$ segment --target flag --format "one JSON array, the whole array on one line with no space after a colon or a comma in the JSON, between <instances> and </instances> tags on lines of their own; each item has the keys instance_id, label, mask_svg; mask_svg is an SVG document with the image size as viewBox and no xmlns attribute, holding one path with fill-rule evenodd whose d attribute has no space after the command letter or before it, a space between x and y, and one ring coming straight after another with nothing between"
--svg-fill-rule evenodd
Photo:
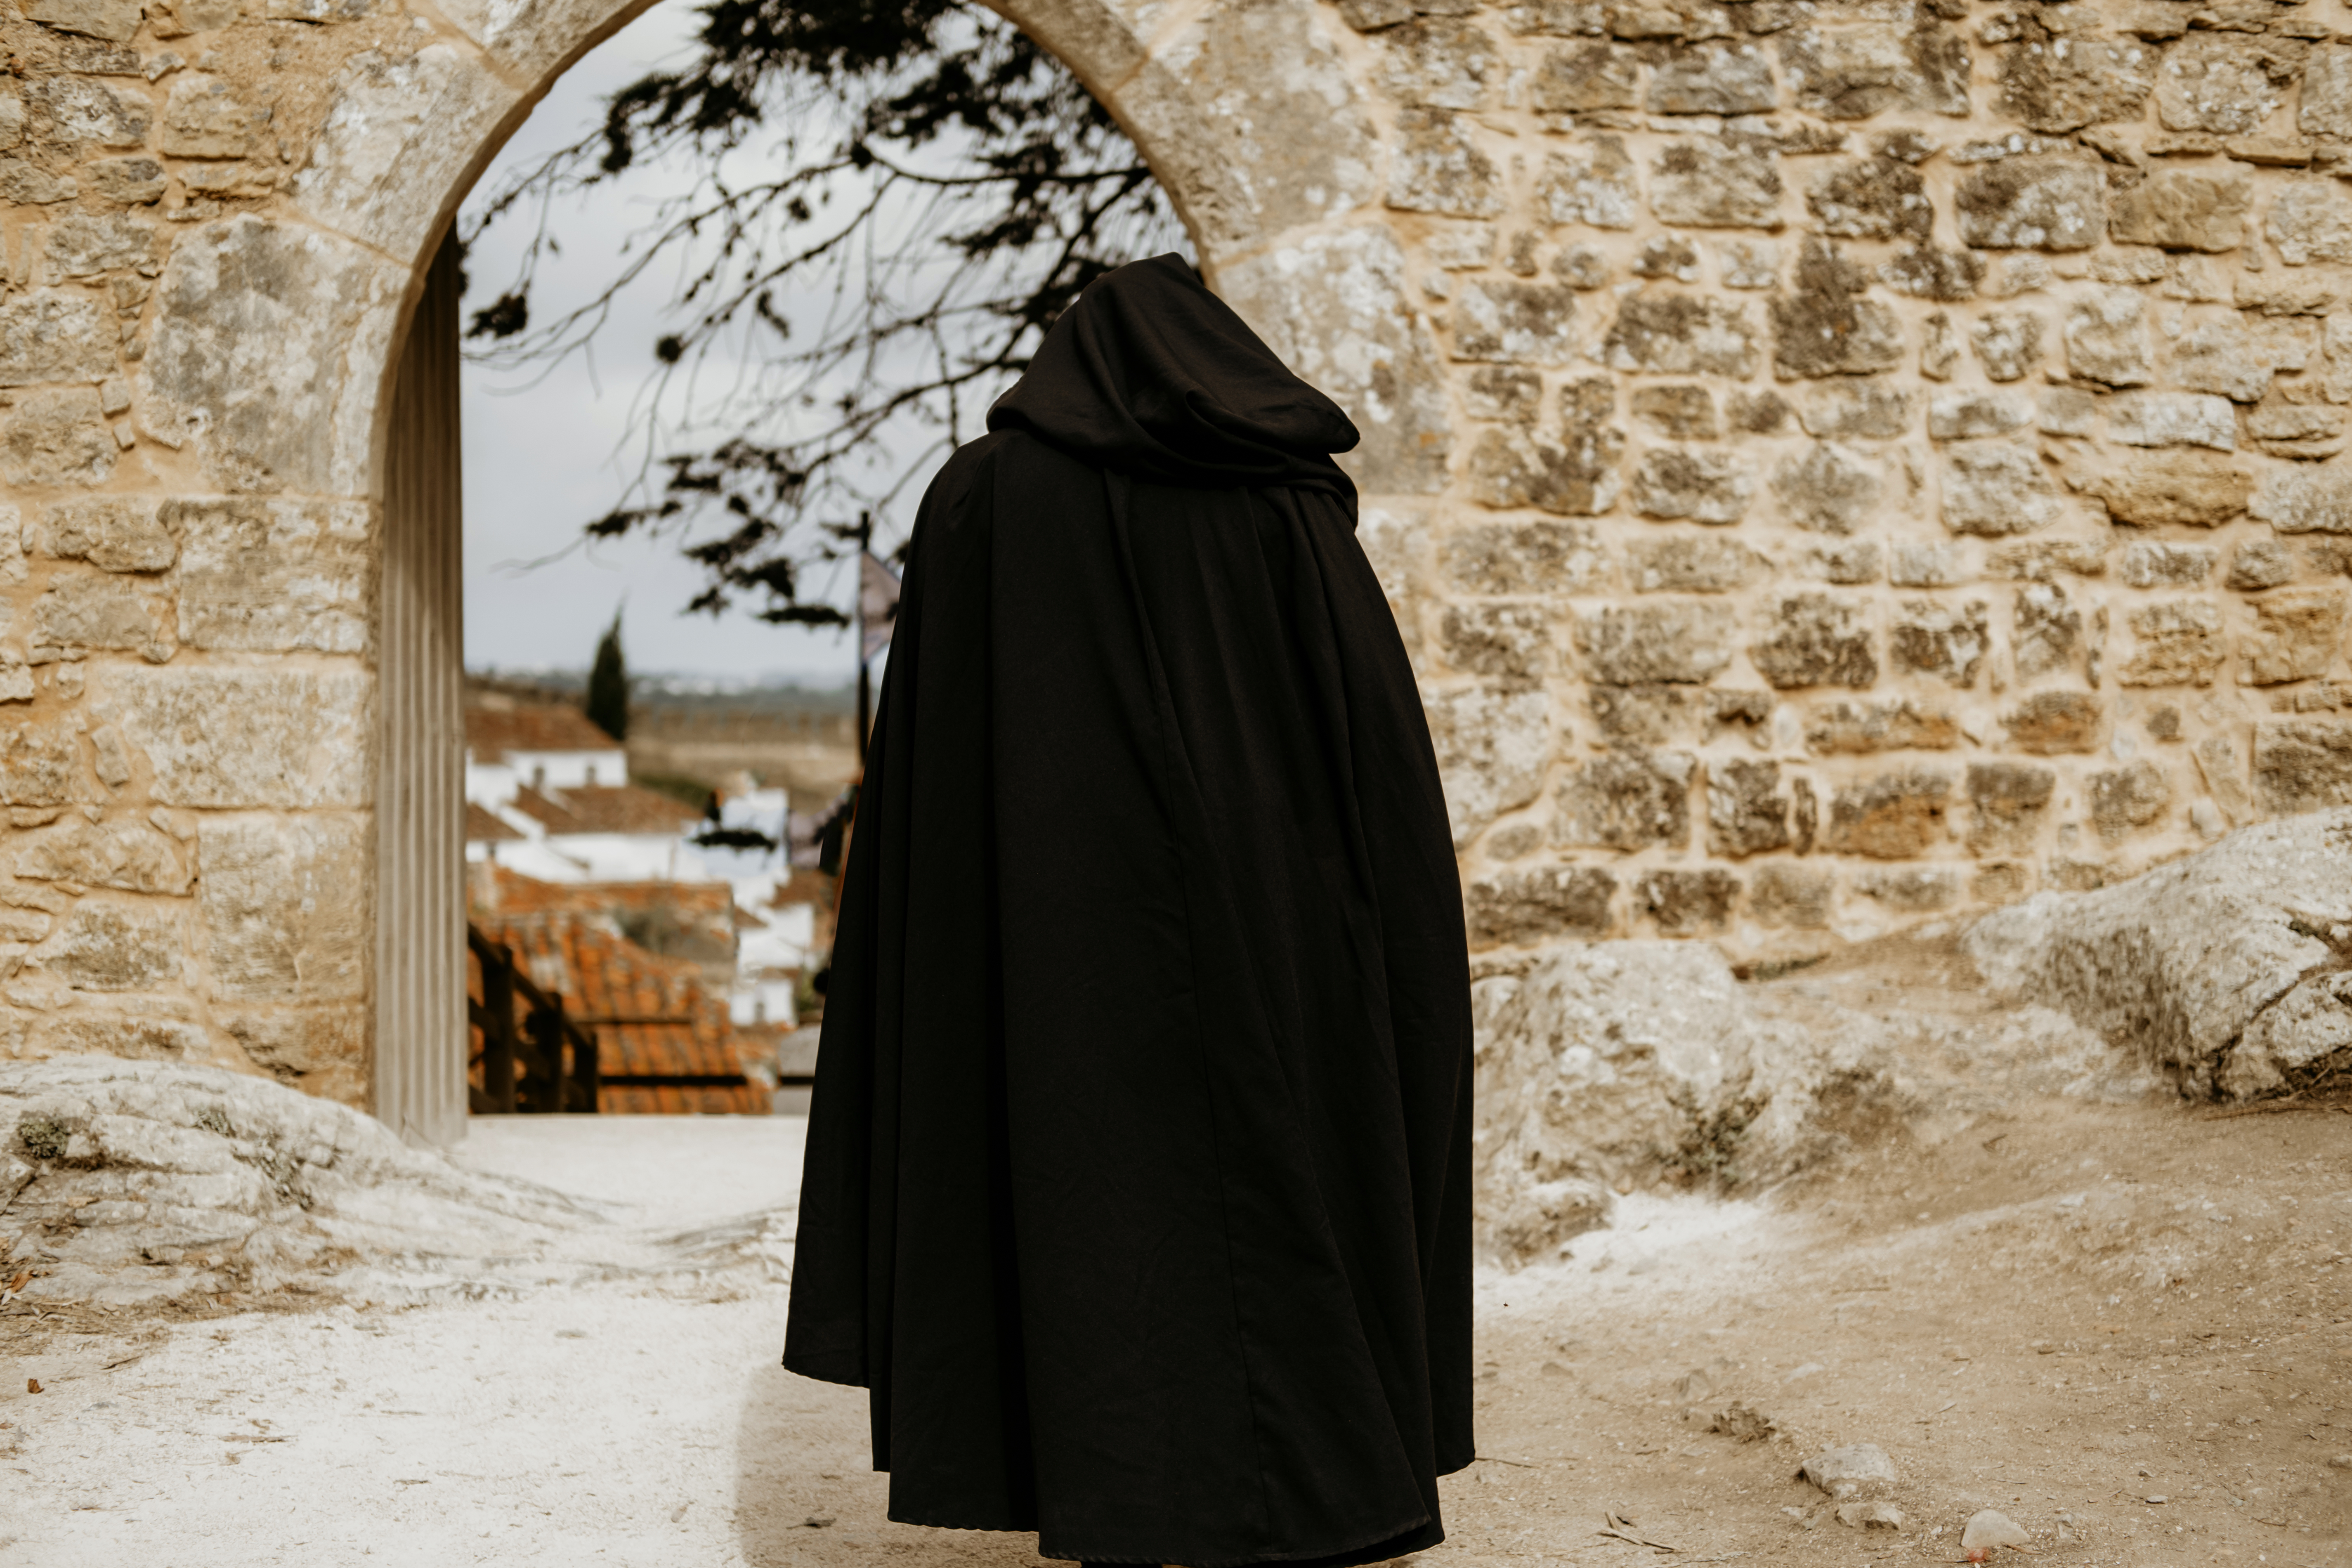
<instances>
[{"instance_id":1,"label":"flag","mask_svg":"<svg viewBox=\"0 0 2352 1568\"><path fill-rule=\"evenodd\" d=\"M861 552L858 613L860 625L862 661L869 662L888 647L893 634L901 581L891 568L870 552Z\"/></svg>"}]
</instances>

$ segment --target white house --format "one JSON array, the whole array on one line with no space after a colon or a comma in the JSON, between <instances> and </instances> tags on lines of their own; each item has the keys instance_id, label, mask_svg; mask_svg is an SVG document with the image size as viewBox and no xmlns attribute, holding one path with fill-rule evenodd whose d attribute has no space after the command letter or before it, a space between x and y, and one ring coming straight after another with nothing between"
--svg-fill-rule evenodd
<instances>
[{"instance_id":1,"label":"white house","mask_svg":"<svg viewBox=\"0 0 2352 1568\"><path fill-rule=\"evenodd\" d=\"M688 840L701 820L696 810L673 797L631 784L625 750L572 707L494 697L466 710L467 856L469 861L490 860L527 876L555 882L714 879L700 853Z\"/></svg>"}]
</instances>

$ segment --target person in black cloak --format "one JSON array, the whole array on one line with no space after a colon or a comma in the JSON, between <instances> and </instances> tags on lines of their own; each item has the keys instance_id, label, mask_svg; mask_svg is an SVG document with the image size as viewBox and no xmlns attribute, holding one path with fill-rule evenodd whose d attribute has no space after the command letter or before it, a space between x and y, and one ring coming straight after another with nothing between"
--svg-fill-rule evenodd
<instances>
[{"instance_id":1,"label":"person in black cloak","mask_svg":"<svg viewBox=\"0 0 2352 1568\"><path fill-rule=\"evenodd\" d=\"M1043 1556L1104 1563L1346 1565L1382 1561L1443 1540L1436 1478L1471 1463L1470 1020L1461 890L1432 744L1400 633L1354 534L1355 489L1329 457L1356 444L1357 430L1171 254L1116 269L1082 291L977 438L950 457L920 504L845 876L811 1114L783 1365L805 1376L869 1389L874 1458L898 1522L1037 1532Z\"/></svg>"}]
</instances>

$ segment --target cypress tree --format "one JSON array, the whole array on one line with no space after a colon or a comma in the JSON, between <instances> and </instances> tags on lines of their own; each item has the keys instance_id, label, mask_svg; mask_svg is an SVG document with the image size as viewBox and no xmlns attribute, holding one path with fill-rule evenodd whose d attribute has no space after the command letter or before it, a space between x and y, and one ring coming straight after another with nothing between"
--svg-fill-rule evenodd
<instances>
[{"instance_id":1,"label":"cypress tree","mask_svg":"<svg viewBox=\"0 0 2352 1568\"><path fill-rule=\"evenodd\" d=\"M588 679L583 706L588 719L618 742L625 740L628 722L629 680L621 642L621 612L616 608L614 618L597 644Z\"/></svg>"}]
</instances>

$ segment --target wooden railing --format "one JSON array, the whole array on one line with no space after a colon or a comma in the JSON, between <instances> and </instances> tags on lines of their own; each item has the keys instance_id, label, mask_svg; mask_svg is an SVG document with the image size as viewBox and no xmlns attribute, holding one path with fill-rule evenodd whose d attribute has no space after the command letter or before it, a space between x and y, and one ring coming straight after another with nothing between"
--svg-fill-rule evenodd
<instances>
[{"instance_id":1,"label":"wooden railing","mask_svg":"<svg viewBox=\"0 0 2352 1568\"><path fill-rule=\"evenodd\" d=\"M472 1110L484 1113L596 1112L600 1082L597 1039L593 1033L566 1016L562 996L541 989L522 971L508 944L492 941L469 922L467 941L481 969L483 1000L468 1000L469 1021L483 1033L483 1089L475 1092Z\"/></svg>"}]
</instances>

